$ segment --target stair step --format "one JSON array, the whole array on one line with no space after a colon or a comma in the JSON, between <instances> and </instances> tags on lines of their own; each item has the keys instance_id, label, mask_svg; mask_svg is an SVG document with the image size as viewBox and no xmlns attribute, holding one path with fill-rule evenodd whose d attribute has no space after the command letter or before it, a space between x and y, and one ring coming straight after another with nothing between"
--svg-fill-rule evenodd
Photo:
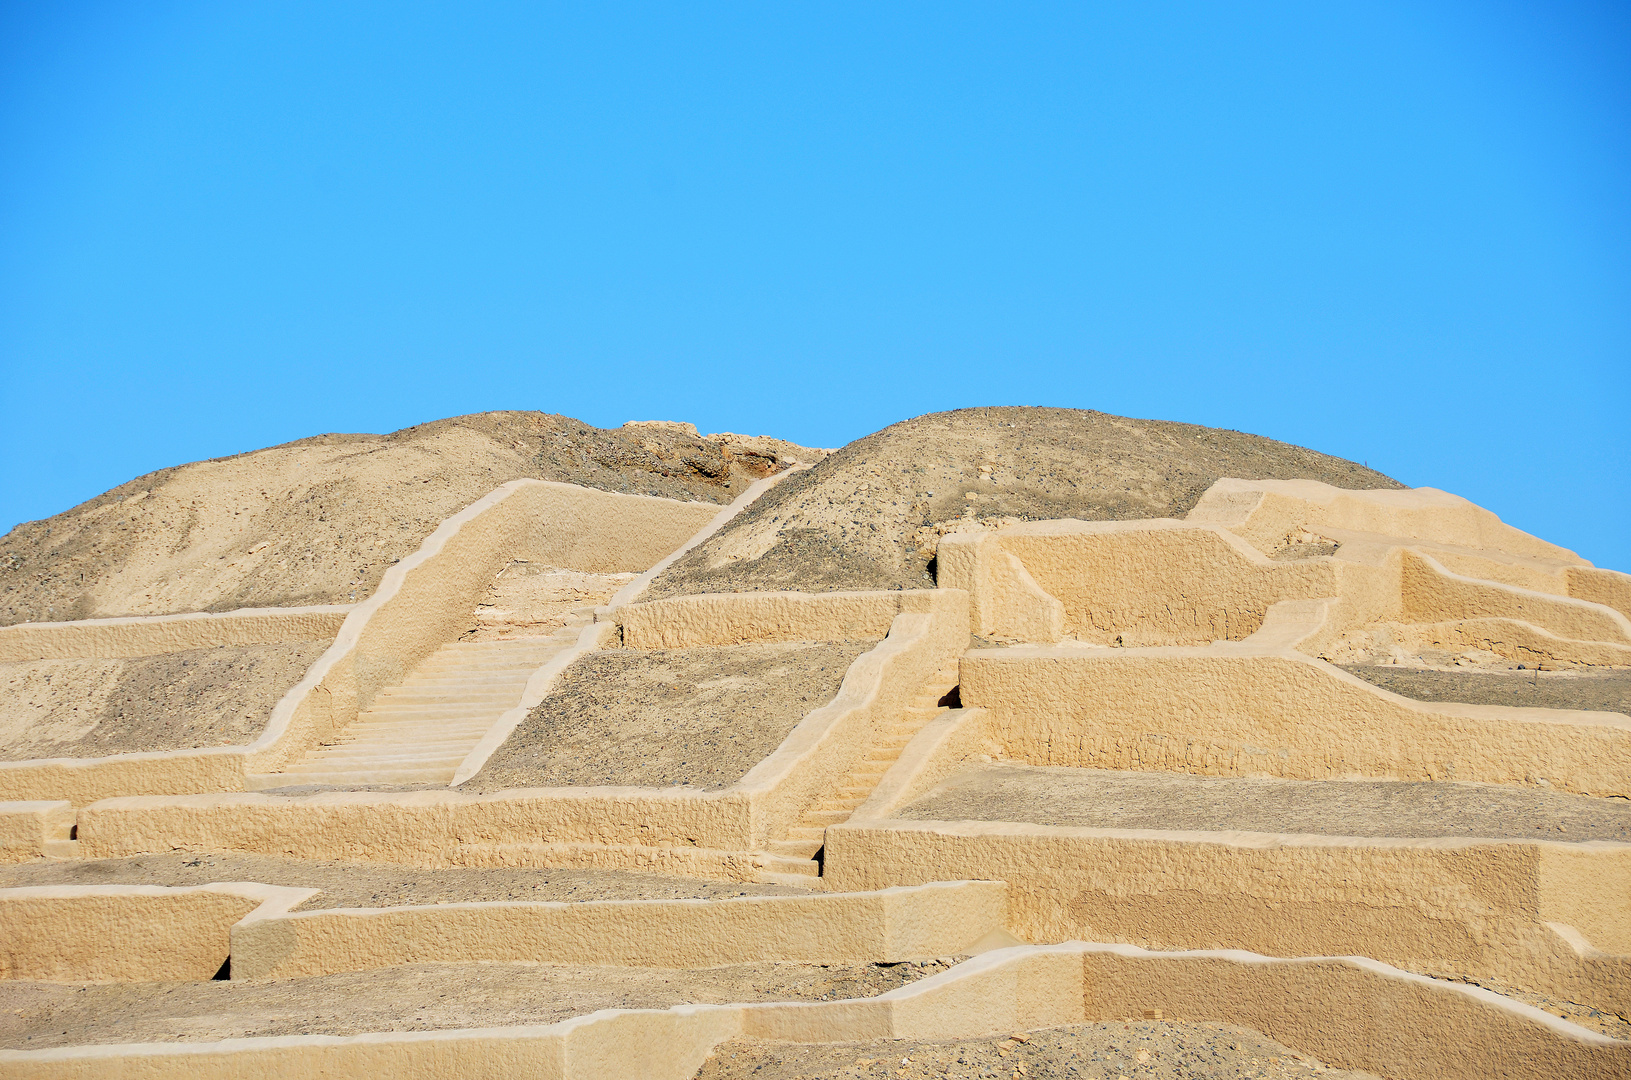
<instances>
[{"instance_id":1,"label":"stair step","mask_svg":"<svg viewBox=\"0 0 1631 1080\"><path fill-rule=\"evenodd\" d=\"M851 816L852 811L848 809L812 809L806 811L801 817L801 824L808 825L829 825L842 823Z\"/></svg>"},{"instance_id":2,"label":"stair step","mask_svg":"<svg viewBox=\"0 0 1631 1080\"><path fill-rule=\"evenodd\" d=\"M513 700L519 695L515 692L486 690L466 692L455 689L441 690L432 687L420 688L391 687L380 691L374 698L375 703L405 704L409 703L470 705L489 704L499 705Z\"/></svg>"},{"instance_id":3,"label":"stair step","mask_svg":"<svg viewBox=\"0 0 1631 1080\"><path fill-rule=\"evenodd\" d=\"M563 650L564 646L554 646L534 656L481 659L461 658L428 660L414 669L413 674L430 677L458 673L476 677L488 675L507 675L534 670L549 658Z\"/></svg>"},{"instance_id":4,"label":"stair step","mask_svg":"<svg viewBox=\"0 0 1631 1080\"><path fill-rule=\"evenodd\" d=\"M788 857L769 853L760 853L755 856L755 864L762 871L766 872L801 876L812 879L818 878L820 867L813 859Z\"/></svg>"},{"instance_id":5,"label":"stair step","mask_svg":"<svg viewBox=\"0 0 1631 1080\"><path fill-rule=\"evenodd\" d=\"M508 709L484 708L479 710L422 709L415 710L399 709L370 709L359 717L357 724L371 723L390 724L415 723L444 723L449 724L478 723L508 711Z\"/></svg>"},{"instance_id":6,"label":"stair step","mask_svg":"<svg viewBox=\"0 0 1631 1080\"><path fill-rule=\"evenodd\" d=\"M379 750L367 750L349 751L342 748L310 754L304 761L315 767L349 767L354 764L359 767L411 765L422 767L440 767L444 765L455 767L467 756L467 752L455 751L433 751L392 753Z\"/></svg>"},{"instance_id":7,"label":"stair step","mask_svg":"<svg viewBox=\"0 0 1631 1080\"><path fill-rule=\"evenodd\" d=\"M443 650L426 657L426 661L438 661L461 660L469 662L510 662L523 661L541 652L558 649L569 639L548 634L488 641L464 643L450 651Z\"/></svg>"},{"instance_id":8,"label":"stair step","mask_svg":"<svg viewBox=\"0 0 1631 1080\"><path fill-rule=\"evenodd\" d=\"M819 826L808 826L798 825L788 830L788 840L814 840L819 844L824 843L825 829Z\"/></svg>"},{"instance_id":9,"label":"stair step","mask_svg":"<svg viewBox=\"0 0 1631 1080\"><path fill-rule=\"evenodd\" d=\"M286 786L305 784L380 784L403 783L448 783L456 772L456 765L447 767L359 769L329 770L303 767L298 770L290 770L280 775Z\"/></svg>"},{"instance_id":10,"label":"stair step","mask_svg":"<svg viewBox=\"0 0 1631 1080\"><path fill-rule=\"evenodd\" d=\"M500 717L520 703L527 684L540 667L574 643L588 619L578 625L540 627L545 632L523 638L478 642L467 641L444 644L393 685L380 689L364 711L328 744L314 748L280 774L254 777L254 784L263 787L314 784L346 785L408 783L445 784Z\"/></svg>"},{"instance_id":11,"label":"stair step","mask_svg":"<svg viewBox=\"0 0 1631 1080\"><path fill-rule=\"evenodd\" d=\"M493 710L489 712L434 715L415 715L401 716L390 714L370 715L365 719L360 719L346 729L347 732L372 730L396 732L418 730L428 733L442 732L450 734L465 730L475 730L490 726L494 720L509 710Z\"/></svg>"},{"instance_id":12,"label":"stair step","mask_svg":"<svg viewBox=\"0 0 1631 1080\"><path fill-rule=\"evenodd\" d=\"M838 811L851 812L865 801L864 797L843 797L829 796L816 803L812 808L817 811Z\"/></svg>"},{"instance_id":13,"label":"stair step","mask_svg":"<svg viewBox=\"0 0 1631 1080\"><path fill-rule=\"evenodd\" d=\"M489 717L460 720L420 720L372 723L366 726L353 725L335 736L333 743L349 741L369 742L383 740L400 740L406 738L420 738L446 740L465 738L477 738L491 728L501 714L495 714Z\"/></svg>"},{"instance_id":14,"label":"stair step","mask_svg":"<svg viewBox=\"0 0 1631 1080\"><path fill-rule=\"evenodd\" d=\"M375 702L365 712L359 715L359 719L377 715L394 719L408 719L416 717L427 719L454 719L465 718L474 719L480 716L497 715L508 710L518 704L522 696L519 692L499 701L471 701L453 700L442 702Z\"/></svg>"},{"instance_id":15,"label":"stair step","mask_svg":"<svg viewBox=\"0 0 1631 1080\"><path fill-rule=\"evenodd\" d=\"M367 728L352 728L339 735L330 745L338 745L344 743L359 743L363 744L397 742L407 739L449 742L477 738L493 726L490 722L459 724L447 723L435 724L423 722L373 725Z\"/></svg>"},{"instance_id":16,"label":"stair step","mask_svg":"<svg viewBox=\"0 0 1631 1080\"><path fill-rule=\"evenodd\" d=\"M474 690L479 693L483 690L508 690L515 687L525 687L532 674L529 670L498 675L484 675L479 679L466 679L452 673L433 677L425 675L409 675L394 687L400 690Z\"/></svg>"},{"instance_id":17,"label":"stair step","mask_svg":"<svg viewBox=\"0 0 1631 1080\"><path fill-rule=\"evenodd\" d=\"M771 841L767 846L768 851L772 854L790 859L812 861L823 844L820 840L788 840Z\"/></svg>"}]
</instances>

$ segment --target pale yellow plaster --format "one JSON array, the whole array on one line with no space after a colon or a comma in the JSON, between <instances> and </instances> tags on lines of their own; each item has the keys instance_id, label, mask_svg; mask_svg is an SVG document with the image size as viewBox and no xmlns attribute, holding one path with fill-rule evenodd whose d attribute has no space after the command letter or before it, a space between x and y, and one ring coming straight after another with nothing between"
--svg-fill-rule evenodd
<instances>
[{"instance_id":1,"label":"pale yellow plaster","mask_svg":"<svg viewBox=\"0 0 1631 1080\"><path fill-rule=\"evenodd\" d=\"M60 886L0 889L0 978L64 982L113 982L211 979L229 958L232 927L253 914L263 918L282 912L314 895L316 891L247 883L221 883L181 888L135 885Z\"/></svg>"}]
</instances>

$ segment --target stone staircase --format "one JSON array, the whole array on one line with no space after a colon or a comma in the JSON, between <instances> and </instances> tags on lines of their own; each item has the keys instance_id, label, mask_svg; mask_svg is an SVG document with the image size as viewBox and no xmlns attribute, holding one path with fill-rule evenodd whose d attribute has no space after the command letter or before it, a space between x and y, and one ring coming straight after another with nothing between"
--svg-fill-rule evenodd
<instances>
[{"instance_id":1,"label":"stone staircase","mask_svg":"<svg viewBox=\"0 0 1631 1080\"><path fill-rule=\"evenodd\" d=\"M262 790L305 785L349 786L449 784L461 763L502 714L518 705L531 674L576 641L583 626L593 619L592 613L575 613L566 625L548 636L448 643L424 660L400 684L381 690L368 707L329 744L316 747L281 773L250 777L250 787Z\"/></svg>"},{"instance_id":2,"label":"stone staircase","mask_svg":"<svg viewBox=\"0 0 1631 1080\"><path fill-rule=\"evenodd\" d=\"M956 659L933 675L910 704L893 721L833 791L813 803L783 838L770 840L765 851L754 854L760 881L808 887L816 884L821 872L821 863L817 856L824 844L826 827L846 821L868 798L914 736L931 721L954 706L942 703L958 685L958 664Z\"/></svg>"}]
</instances>

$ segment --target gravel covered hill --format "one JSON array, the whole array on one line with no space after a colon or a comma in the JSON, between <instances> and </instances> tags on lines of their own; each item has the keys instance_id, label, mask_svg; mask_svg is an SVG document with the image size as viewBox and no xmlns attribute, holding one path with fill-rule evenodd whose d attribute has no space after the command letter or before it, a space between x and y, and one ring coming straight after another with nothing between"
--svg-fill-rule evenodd
<instances>
[{"instance_id":1,"label":"gravel covered hill","mask_svg":"<svg viewBox=\"0 0 1631 1080\"><path fill-rule=\"evenodd\" d=\"M54 517L20 525L0 540L0 625L111 616L349 602L369 596L390 564L413 552L441 521L509 480L533 477L608 490L726 504L756 479L784 468L793 460L818 460L820 453L772 439L719 435L700 438L689 425L662 424L600 429L563 416L529 412L495 412L437 421L385 435L324 435L237 456L183 465L142 476Z\"/></svg>"},{"instance_id":2,"label":"gravel covered hill","mask_svg":"<svg viewBox=\"0 0 1631 1080\"><path fill-rule=\"evenodd\" d=\"M937 537L952 528L1062 518L1109 520L1183 516L1221 476L1248 479L1312 479L1348 489L1402 486L1363 465L1258 436L1179 423L1124 418L1100 412L1054 408L994 407L930 414L893 425L846 446L806 472L790 476L724 529L657 578L646 598L705 592L916 588L933 585L928 566Z\"/></svg>"}]
</instances>

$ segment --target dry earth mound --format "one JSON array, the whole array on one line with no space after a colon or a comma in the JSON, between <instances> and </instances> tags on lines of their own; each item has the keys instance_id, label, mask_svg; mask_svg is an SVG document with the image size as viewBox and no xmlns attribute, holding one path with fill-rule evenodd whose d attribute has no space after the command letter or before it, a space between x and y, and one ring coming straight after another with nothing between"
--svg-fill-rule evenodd
<instances>
[{"instance_id":1,"label":"dry earth mound","mask_svg":"<svg viewBox=\"0 0 1631 1080\"><path fill-rule=\"evenodd\" d=\"M1119 520L1183 516L1221 476L1249 479L1311 479L1347 489L1400 488L1397 482L1362 465L1256 435L1171 422L1130 419L1093 411L1031 407L994 407L931 414L896 424L848 445L807 472L790 477L657 579L645 599L708 592L921 588L934 584L928 567L937 538L948 531L1048 519Z\"/></svg>"},{"instance_id":2,"label":"dry earth mound","mask_svg":"<svg viewBox=\"0 0 1631 1080\"><path fill-rule=\"evenodd\" d=\"M564 416L530 412L494 412L441 420L385 435L327 434L241 455L177 466L140 477L52 518L21 524L0 540L0 624L352 602L371 595L387 567L414 551L442 520L512 479L538 478L627 493L726 504L754 481L798 460L816 460L821 453L773 439L727 435L699 436L691 425L658 423L599 429Z\"/></svg>"}]
</instances>

